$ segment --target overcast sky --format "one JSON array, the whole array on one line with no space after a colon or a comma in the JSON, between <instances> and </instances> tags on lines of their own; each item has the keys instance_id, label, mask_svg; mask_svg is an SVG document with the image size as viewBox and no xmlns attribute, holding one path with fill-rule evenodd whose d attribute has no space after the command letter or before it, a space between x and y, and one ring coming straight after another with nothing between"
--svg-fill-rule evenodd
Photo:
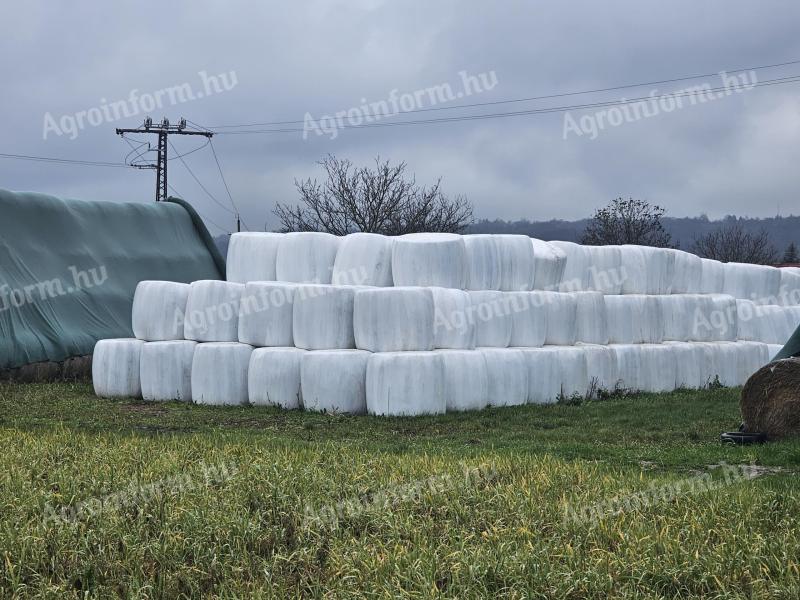
<instances>
[{"instance_id":1,"label":"overcast sky","mask_svg":"<svg viewBox=\"0 0 800 600\"><path fill-rule=\"evenodd\" d=\"M446 108L377 119L378 123L519 111L662 94L706 82L715 88L723 85L720 77L574 96L451 110L464 103L484 103L640 83L800 59L800 3L793 1L676 0L668 3L538 0L494 2L346 0L316 2L5 2L0 20L0 44L2 79L0 152L122 163L131 148L113 132L116 127L137 127L147 114L175 122L182 116L206 126L287 121L297 123L244 129L288 128L300 131L246 135L216 135L213 141L234 199L250 229L274 228L273 203L296 201L293 179L320 176L316 162L329 152L362 164L379 156L406 163L426 185L441 176L446 193L467 195L478 217L539 220L583 218L615 196L636 196L664 206L670 216L736 214L754 216L796 213L800 160L800 83L746 89L700 103L685 99L669 113L669 101L649 116L598 114L603 108L444 123L336 130L320 117L354 109L343 124L357 124L363 105L382 101L393 112L392 98L414 109ZM87 199L150 202L154 197L153 171L0 160L0 187ZM233 218L202 191L178 159L169 163L169 183L207 218L228 230ZM202 148L184 159L215 198L227 208L229 203L209 148ZM756 72L757 82L800 73L799 64ZM205 97L171 102L168 90L186 84ZM174 137L174 145L183 153L202 145L201 137ZM483 89L463 87L461 72L486 77ZM110 103L126 100L130 117L115 119ZM205 86L200 73L225 76L218 90ZM456 97L447 99L425 90L447 84ZM161 91L162 107L146 112L148 98ZM606 125L593 136L592 124Z\"/></svg>"}]
</instances>

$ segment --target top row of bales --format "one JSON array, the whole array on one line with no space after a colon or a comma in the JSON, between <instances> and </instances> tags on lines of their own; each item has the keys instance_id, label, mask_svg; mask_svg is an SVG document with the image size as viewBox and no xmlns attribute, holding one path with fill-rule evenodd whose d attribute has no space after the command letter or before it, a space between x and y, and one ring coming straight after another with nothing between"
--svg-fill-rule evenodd
<instances>
[{"instance_id":1,"label":"top row of bales","mask_svg":"<svg viewBox=\"0 0 800 600\"><path fill-rule=\"evenodd\" d=\"M228 280L234 282L267 281L376 286L431 286L471 290L523 291L531 290L572 291L598 291L606 295L629 294L663 295L692 293L729 295L761 304L800 305L800 273L768 266L718 262L675 249L629 245L607 246L587 246L561 241L547 242L521 235L422 233L392 237L368 233L355 233L341 237L319 232L270 233L248 232L233 234L228 251Z\"/></svg>"}]
</instances>

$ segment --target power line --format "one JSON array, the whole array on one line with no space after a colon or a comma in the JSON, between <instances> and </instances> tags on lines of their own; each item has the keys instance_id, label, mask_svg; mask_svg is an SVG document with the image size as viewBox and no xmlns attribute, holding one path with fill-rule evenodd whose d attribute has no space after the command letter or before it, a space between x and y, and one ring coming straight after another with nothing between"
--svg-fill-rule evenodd
<instances>
[{"instance_id":1,"label":"power line","mask_svg":"<svg viewBox=\"0 0 800 600\"><path fill-rule=\"evenodd\" d=\"M195 208L195 209L205 221L207 221L225 233L230 234L231 232L208 217L199 211ZM180 198L184 198L172 185L168 183L167 186L170 191L176 196Z\"/></svg>"},{"instance_id":2,"label":"power line","mask_svg":"<svg viewBox=\"0 0 800 600\"><path fill-rule=\"evenodd\" d=\"M209 197L213 201L219 206L232 214L236 214L215 198L197 177L180 154L177 157L192 177L200 187ZM168 142L170 146L177 154L177 151L171 141Z\"/></svg>"},{"instance_id":3,"label":"power line","mask_svg":"<svg viewBox=\"0 0 800 600\"><path fill-rule=\"evenodd\" d=\"M70 159L66 159L62 158L4 153L0 153L0 158L20 160L25 160L39 162L45 162L70 165L91 166L121 168L129 168L129 165L122 163L114 163L110 162Z\"/></svg>"},{"instance_id":4,"label":"power line","mask_svg":"<svg viewBox=\"0 0 800 600\"><path fill-rule=\"evenodd\" d=\"M211 138L209 138L209 143L223 183L227 193L230 201L236 213L237 221L237 231L239 230L238 223L240 219L240 212L234 201L225 178L213 144ZM243 219L241 219L242 223L244 224L246 229L250 230L249 229Z\"/></svg>"}]
</instances>

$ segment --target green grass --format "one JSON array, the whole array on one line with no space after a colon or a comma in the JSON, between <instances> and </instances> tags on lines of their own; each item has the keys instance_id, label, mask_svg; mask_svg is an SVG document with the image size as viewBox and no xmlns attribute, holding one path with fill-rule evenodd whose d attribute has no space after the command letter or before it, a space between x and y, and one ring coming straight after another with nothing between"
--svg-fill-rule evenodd
<instances>
[{"instance_id":1,"label":"green grass","mask_svg":"<svg viewBox=\"0 0 800 600\"><path fill-rule=\"evenodd\" d=\"M800 598L800 496L796 479L800 470L800 440L747 447L721 446L718 434L738 427L738 390L722 389L620 398L574 405L530 406L437 417L398 419L333 416L259 408L222 408L96 399L87 385L0 385L0 597L248 597L671 598ZM591 520L569 521L565 512L644 491L649 500ZM727 485L715 464L771 466L759 477ZM659 493L709 472L716 489ZM49 518L71 508L84 509L72 519ZM464 476L469 468L484 469L479 475Z\"/></svg>"}]
</instances>

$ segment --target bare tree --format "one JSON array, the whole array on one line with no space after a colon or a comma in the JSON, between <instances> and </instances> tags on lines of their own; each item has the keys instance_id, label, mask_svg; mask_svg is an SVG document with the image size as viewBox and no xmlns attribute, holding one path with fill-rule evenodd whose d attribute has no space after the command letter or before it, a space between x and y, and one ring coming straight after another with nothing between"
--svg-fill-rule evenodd
<instances>
[{"instance_id":1,"label":"bare tree","mask_svg":"<svg viewBox=\"0 0 800 600\"><path fill-rule=\"evenodd\" d=\"M690 250L702 257L714 259L724 262L733 262L763 264L774 264L777 259L777 253L770 241L767 231L763 229L755 233L749 233L737 224L721 226L696 240Z\"/></svg>"},{"instance_id":2,"label":"bare tree","mask_svg":"<svg viewBox=\"0 0 800 600\"><path fill-rule=\"evenodd\" d=\"M800 255L798 255L798 250L795 242L790 242L785 251L782 260L783 263L796 263L800 262Z\"/></svg>"},{"instance_id":3,"label":"bare tree","mask_svg":"<svg viewBox=\"0 0 800 600\"><path fill-rule=\"evenodd\" d=\"M327 177L322 184L315 180L295 181L301 204L293 206L278 203L274 212L281 222L283 231L322 231L338 235L344 235L357 231L397 235L420 232L460 232L472 222L472 206L463 196L451 200L442 193L439 180L429 188L418 186L413 175L409 178L405 177L406 164L402 162L393 166L376 158L374 167L356 167L348 160L329 155L319 163L325 170Z\"/></svg>"},{"instance_id":4,"label":"bare tree","mask_svg":"<svg viewBox=\"0 0 800 600\"><path fill-rule=\"evenodd\" d=\"M631 198L627 200L616 198L609 205L596 211L584 231L581 242L586 245L604 245L633 244L658 247L671 247L671 237L662 226L661 219L665 213L664 209L656 205L652 205L645 201Z\"/></svg>"}]
</instances>

